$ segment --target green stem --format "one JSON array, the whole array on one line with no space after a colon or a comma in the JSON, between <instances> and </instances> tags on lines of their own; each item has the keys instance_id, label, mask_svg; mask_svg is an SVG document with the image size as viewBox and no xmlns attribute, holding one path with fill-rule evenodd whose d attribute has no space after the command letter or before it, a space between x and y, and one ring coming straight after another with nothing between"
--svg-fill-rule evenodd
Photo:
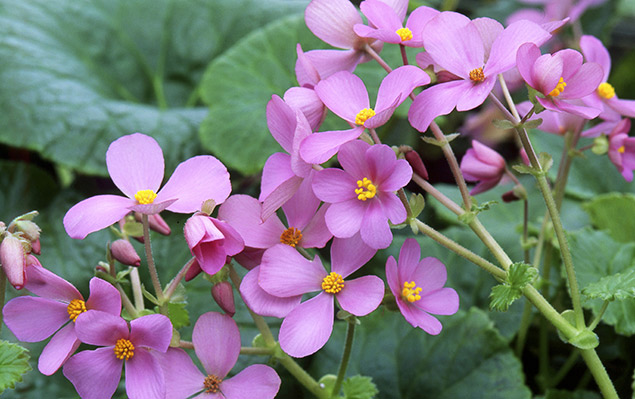
<instances>
[{"instance_id":1,"label":"green stem","mask_svg":"<svg viewBox=\"0 0 635 399\"><path fill-rule=\"evenodd\" d=\"M346 372L348 364L352 350L354 339L354 332L357 321L356 317L348 320L346 337L344 349L341 360L336 382L331 393L331 397L333 398L337 397L340 391Z\"/></svg>"},{"instance_id":2,"label":"green stem","mask_svg":"<svg viewBox=\"0 0 635 399\"><path fill-rule=\"evenodd\" d=\"M588 349L586 350L580 350L581 354L599 387L604 399L619 399L616 391L602 363L594 349Z\"/></svg>"},{"instance_id":3,"label":"green stem","mask_svg":"<svg viewBox=\"0 0 635 399\"><path fill-rule=\"evenodd\" d=\"M374 128L370 128L369 131L370 134L372 139L375 144L381 144L381 142L379 138L375 129Z\"/></svg>"},{"instance_id":4,"label":"green stem","mask_svg":"<svg viewBox=\"0 0 635 399\"><path fill-rule=\"evenodd\" d=\"M605 300L601 308L596 317L591 323L588 328L592 331L595 329L601 320L610 302Z\"/></svg>"},{"instance_id":5,"label":"green stem","mask_svg":"<svg viewBox=\"0 0 635 399\"><path fill-rule=\"evenodd\" d=\"M119 283L116 283L115 286L119 293L122 301L122 305L133 319L139 317L138 311L137 310L130 300L128 296Z\"/></svg>"},{"instance_id":6,"label":"green stem","mask_svg":"<svg viewBox=\"0 0 635 399\"><path fill-rule=\"evenodd\" d=\"M240 354L248 355L269 356L273 355L274 354L274 350L273 348L251 347L241 347L240 352Z\"/></svg>"},{"instance_id":7,"label":"green stem","mask_svg":"<svg viewBox=\"0 0 635 399\"><path fill-rule=\"evenodd\" d=\"M165 292L165 296L169 301L179 284L186 274L191 266L193 265L197 258L193 257L189 260L188 260L175 277L167 286Z\"/></svg>"},{"instance_id":8,"label":"green stem","mask_svg":"<svg viewBox=\"0 0 635 399\"><path fill-rule=\"evenodd\" d=\"M409 65L408 57L406 51L406 47L402 44L400 44L400 50L402 58L403 65Z\"/></svg>"},{"instance_id":9,"label":"green stem","mask_svg":"<svg viewBox=\"0 0 635 399\"><path fill-rule=\"evenodd\" d=\"M392 72L392 68L374 51L370 45L366 44L363 49L366 53L378 63L385 71L389 73Z\"/></svg>"},{"instance_id":10,"label":"green stem","mask_svg":"<svg viewBox=\"0 0 635 399\"><path fill-rule=\"evenodd\" d=\"M134 304L135 308L139 311L143 310L145 306L144 304L143 293L142 293L140 280L139 271L137 267L132 267L130 274L131 288L133 296Z\"/></svg>"},{"instance_id":11,"label":"green stem","mask_svg":"<svg viewBox=\"0 0 635 399\"><path fill-rule=\"evenodd\" d=\"M142 214L142 219L144 243L145 252L148 266L155 294L160 304L160 310L161 314L167 315L167 307L165 303L165 298L153 257L150 238L148 215Z\"/></svg>"},{"instance_id":12,"label":"green stem","mask_svg":"<svg viewBox=\"0 0 635 399\"><path fill-rule=\"evenodd\" d=\"M458 205L453 201L438 190L426 180L416 174L413 174L412 180L418 185L431 195L447 208L458 216L458 215L462 215L465 211Z\"/></svg>"}]
</instances>

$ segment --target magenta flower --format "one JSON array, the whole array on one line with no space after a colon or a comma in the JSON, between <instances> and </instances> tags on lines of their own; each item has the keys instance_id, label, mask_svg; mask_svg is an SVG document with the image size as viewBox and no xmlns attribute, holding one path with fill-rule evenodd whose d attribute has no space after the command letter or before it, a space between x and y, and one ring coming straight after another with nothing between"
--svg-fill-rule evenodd
<instances>
[{"instance_id":1,"label":"magenta flower","mask_svg":"<svg viewBox=\"0 0 635 399\"><path fill-rule=\"evenodd\" d=\"M271 367L259 364L249 366L237 374L229 378L225 378L238 359L241 345L239 330L235 322L231 317L214 312L209 312L200 316L194 327L192 338L195 352L205 371L203 374L185 351L181 349L170 349L164 354L156 355L160 360L165 374L166 386L166 398L189 398L196 394L195 398L226 399L242 399L246 398L263 399L273 399L279 390L281 380Z\"/></svg>"},{"instance_id":2,"label":"magenta flower","mask_svg":"<svg viewBox=\"0 0 635 399\"><path fill-rule=\"evenodd\" d=\"M310 135L303 140L300 147L300 155L307 163L321 164L336 154L341 145L356 139L362 134L365 128L376 128L386 123L400 104L404 101L415 88L430 83L430 76L418 67L407 65L396 69L390 73L383 79L379 89L375 108L370 108L368 92L362 80L354 74L345 71L339 72L320 82L315 88L316 93L328 109L355 127L349 130L323 132Z\"/></svg>"},{"instance_id":3,"label":"magenta flower","mask_svg":"<svg viewBox=\"0 0 635 399\"><path fill-rule=\"evenodd\" d=\"M3 310L4 321L7 326L21 342L39 342L53 335L52 339L44 348L39 358L38 368L42 374L50 375L56 372L76 350L80 344L76 331L76 320L78 316L90 309L103 311L110 315L119 316L121 309L121 299L118 291L110 284L98 278L91 278L90 283L90 297L85 302L83 297L73 285L41 266L33 256L33 263L29 264L26 272L28 279L25 288L40 297L23 296L12 299L5 306Z\"/></svg>"},{"instance_id":4,"label":"magenta flower","mask_svg":"<svg viewBox=\"0 0 635 399\"><path fill-rule=\"evenodd\" d=\"M93 399L110 398L115 393L121 377L122 367L126 364L126 390L128 397L134 398L153 399L165 398L165 385L163 372L157 359L153 355L151 351L166 352L172 336L172 326L167 316L156 314L143 316L130 322L130 329L124 319L102 311L92 310L79 316L76 321L76 335L82 342L103 347L89 351L83 351L70 358L63 367L63 373L75 387L82 399Z\"/></svg>"},{"instance_id":5,"label":"magenta flower","mask_svg":"<svg viewBox=\"0 0 635 399\"><path fill-rule=\"evenodd\" d=\"M459 297L455 290L451 288L443 287L447 279L446 267L436 258L428 257L420 260L420 246L414 238L406 239L400 251L398 263L391 255L387 260L386 267L386 276L389 287L397 302L398 307L405 318L413 327L422 329L433 336L439 334L442 329L441 322L430 314L443 315L451 315L457 312L459 305Z\"/></svg>"},{"instance_id":6,"label":"magenta flower","mask_svg":"<svg viewBox=\"0 0 635 399\"><path fill-rule=\"evenodd\" d=\"M244 247L244 241L238 232L228 223L211 217L205 214L197 213L188 219L184 227L184 232L185 238L192 254L196 259L200 268L210 275L216 274L224 265L228 256L234 255L242 251Z\"/></svg>"},{"instance_id":7,"label":"magenta flower","mask_svg":"<svg viewBox=\"0 0 635 399\"><path fill-rule=\"evenodd\" d=\"M406 160L397 160L394 151L386 145L370 145L358 139L342 146L337 157L344 170L330 168L319 171L314 180L313 189L317 197L323 201L331 204L325 215L326 225L335 237L344 238L351 237L360 231L362 240L372 248L379 249L388 247L393 239L388 220L395 224L402 223L407 217L406 209L397 196L395 192L406 185L412 177L412 169Z\"/></svg>"},{"instance_id":8,"label":"magenta flower","mask_svg":"<svg viewBox=\"0 0 635 399\"><path fill-rule=\"evenodd\" d=\"M630 119L623 119L613 130L609 136L609 149L608 154L611 161L618 169L626 181L631 182L633 179L633 171L635 168L635 137L628 137L628 132L630 131L631 123Z\"/></svg>"},{"instance_id":9,"label":"magenta flower","mask_svg":"<svg viewBox=\"0 0 635 399\"><path fill-rule=\"evenodd\" d=\"M164 169L164 162L162 150L153 138L139 133L135 133L118 139L111 143L106 155L107 168L114 183L126 196L108 195L99 195L84 200L73 206L66 214L63 221L66 231L72 238L83 239L90 233L104 228L116 222L132 211L148 214L156 214L165 209L179 213L192 213L198 211L205 200L212 199L219 205L230 195L231 187L227 170L223 164L213 156L196 156L178 165L168 182L157 192L163 179Z\"/></svg>"},{"instance_id":10,"label":"magenta flower","mask_svg":"<svg viewBox=\"0 0 635 399\"><path fill-rule=\"evenodd\" d=\"M555 111L568 112L589 119L595 118L600 113L600 109L592 108L576 104L574 100L580 99L592 93L601 82L603 74L602 68L599 64L592 62L583 63L583 55L572 49L561 50L552 55L548 54L541 55L539 48L533 44L529 43L520 47L517 53L518 70L528 85L543 94L545 98L538 97L537 100L547 109Z\"/></svg>"},{"instance_id":11,"label":"magenta flower","mask_svg":"<svg viewBox=\"0 0 635 399\"><path fill-rule=\"evenodd\" d=\"M482 104L494 87L497 75L512 69L516 64L515 53L522 44L529 42L541 45L551 37L549 33L533 22L527 21L518 21L505 28L497 21L487 18L482 18L472 21L464 15L453 12L442 12L428 22L423 31L424 46L428 55L427 62L420 58L416 61L427 63L432 62L459 79L444 82L429 88L420 93L411 106L408 116L411 125L418 130L424 132L436 117L448 114L455 108L459 111L471 110Z\"/></svg>"},{"instance_id":12,"label":"magenta flower","mask_svg":"<svg viewBox=\"0 0 635 399\"><path fill-rule=\"evenodd\" d=\"M298 305L285 317L280 328L279 337L280 346L288 354L295 357L308 356L323 347L330 337L333 326L334 299L337 298L340 308L356 316L367 315L378 307L384 295L384 283L376 276L365 276L350 280L344 280L373 257L376 251L363 244L360 238L357 234L351 238L334 240L331 249L331 273L326 271L317 256L311 262L289 246L279 244L267 250L262 259L259 283L263 289L272 295L282 297L291 297L319 291L318 295Z\"/></svg>"},{"instance_id":13,"label":"magenta flower","mask_svg":"<svg viewBox=\"0 0 635 399\"><path fill-rule=\"evenodd\" d=\"M505 175L506 171L506 164L504 159L497 152L475 140L472 140L472 148L468 149L461 161L460 169L467 181L478 181L479 183L470 191L470 195L475 195L491 189L497 185Z\"/></svg>"},{"instance_id":14,"label":"magenta flower","mask_svg":"<svg viewBox=\"0 0 635 399\"><path fill-rule=\"evenodd\" d=\"M588 120L578 115L573 114L566 112L545 110L539 114L535 114L530 117L529 120L543 119L538 129L543 131L561 136L568 132L578 132L583 128L587 121ZM525 115L532 108L532 104L528 100L517 105L517 110L521 115Z\"/></svg>"}]
</instances>

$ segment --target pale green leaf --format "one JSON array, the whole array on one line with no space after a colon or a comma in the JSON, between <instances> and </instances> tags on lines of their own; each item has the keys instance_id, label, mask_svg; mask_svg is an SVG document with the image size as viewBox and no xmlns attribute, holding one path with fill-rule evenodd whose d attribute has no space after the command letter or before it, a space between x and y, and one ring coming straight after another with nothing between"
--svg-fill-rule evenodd
<instances>
[{"instance_id":1,"label":"pale green leaf","mask_svg":"<svg viewBox=\"0 0 635 399\"><path fill-rule=\"evenodd\" d=\"M9 388L14 388L16 383L22 381L22 375L31 370L31 366L29 364L29 358L28 351L23 347L19 345L2 340L0 343L0 393Z\"/></svg>"}]
</instances>

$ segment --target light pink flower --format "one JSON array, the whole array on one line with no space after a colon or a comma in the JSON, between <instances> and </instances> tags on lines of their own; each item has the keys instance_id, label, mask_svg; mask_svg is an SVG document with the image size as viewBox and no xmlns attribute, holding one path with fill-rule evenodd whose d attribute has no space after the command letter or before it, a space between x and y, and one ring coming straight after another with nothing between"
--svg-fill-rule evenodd
<instances>
[{"instance_id":1,"label":"light pink flower","mask_svg":"<svg viewBox=\"0 0 635 399\"><path fill-rule=\"evenodd\" d=\"M188 398L200 392L195 398L226 399L243 399L247 398L262 399L273 399L278 392L281 382L280 378L271 367L259 364L249 366L232 377L226 377L235 364L239 355L241 344L239 330L234 320L228 316L213 312L209 312L200 316L194 327L192 338L195 352L205 371L203 374L185 351L181 349L170 349L164 354L156 354L164 370L166 389L166 398Z\"/></svg>"},{"instance_id":2,"label":"light pink flower","mask_svg":"<svg viewBox=\"0 0 635 399\"><path fill-rule=\"evenodd\" d=\"M53 335L52 339L44 348L39 358L38 368L42 374L49 375L55 373L75 351L80 344L76 332L76 318L88 309L99 310L114 316L119 316L121 309L121 299L118 291L110 284L98 278L91 278L90 283L90 296L86 301L77 289L70 283L41 266L34 257L34 262L28 266L26 271L28 278L25 288L40 297L26 296L21 296L8 301L3 310L4 320L7 326L21 342L39 342Z\"/></svg>"},{"instance_id":3,"label":"light pink flower","mask_svg":"<svg viewBox=\"0 0 635 399\"><path fill-rule=\"evenodd\" d=\"M83 239L90 233L104 228L116 222L132 211L155 215L165 209L179 213L192 213L198 211L205 200L212 199L219 205L230 195L231 187L226 167L213 156L196 156L178 165L168 182L158 191L163 179L164 169L163 151L152 137L137 133L116 139L109 147L106 156L106 161L109 173L114 183L126 196L108 195L99 195L83 200L71 208L66 214L63 222L67 232L72 238Z\"/></svg>"},{"instance_id":4,"label":"light pink flower","mask_svg":"<svg viewBox=\"0 0 635 399\"><path fill-rule=\"evenodd\" d=\"M461 161L460 169L467 181L478 181L479 183L470 191L470 195L475 195L488 190L496 186L504 176L506 171L506 164L504 158L495 151L474 139L472 142L472 148L468 149Z\"/></svg>"},{"instance_id":5,"label":"light pink flower","mask_svg":"<svg viewBox=\"0 0 635 399\"><path fill-rule=\"evenodd\" d=\"M110 398L115 392L121 378L122 369L125 362L126 390L128 397L138 399L161 399L166 397L163 371L157 359L153 356L152 351L164 352L168 349L172 334L172 326L166 315L154 314L143 316L130 322L130 328L124 319L102 311L90 310L80 315L76 321L76 332L79 339L85 343L102 347L95 350L83 351L70 358L63 367L63 373L75 387L82 399L95 399Z\"/></svg>"},{"instance_id":6,"label":"light pink flower","mask_svg":"<svg viewBox=\"0 0 635 399\"><path fill-rule=\"evenodd\" d=\"M609 136L609 148L608 155L611 161L618 169L626 181L631 182L633 179L633 171L635 168L635 137L629 137L628 135L631 125L630 119L623 119L613 130Z\"/></svg>"},{"instance_id":7,"label":"light pink flower","mask_svg":"<svg viewBox=\"0 0 635 399\"><path fill-rule=\"evenodd\" d=\"M23 288L27 279L26 273L27 261L27 255L24 248L22 240L16 236L7 232L2 238L0 235L0 265L9 282L15 289L19 290Z\"/></svg>"},{"instance_id":8,"label":"light pink flower","mask_svg":"<svg viewBox=\"0 0 635 399\"><path fill-rule=\"evenodd\" d=\"M441 322L430 314L443 315L451 315L457 312L459 305L459 297L455 290L451 288L443 287L447 279L446 267L436 258L428 257L420 260L420 248L416 239L406 239L400 251L398 263L391 255L387 260L386 267L386 274L389 287L397 302L398 307L405 318L413 327L418 327L430 334L435 335L439 334L442 329Z\"/></svg>"}]
</instances>

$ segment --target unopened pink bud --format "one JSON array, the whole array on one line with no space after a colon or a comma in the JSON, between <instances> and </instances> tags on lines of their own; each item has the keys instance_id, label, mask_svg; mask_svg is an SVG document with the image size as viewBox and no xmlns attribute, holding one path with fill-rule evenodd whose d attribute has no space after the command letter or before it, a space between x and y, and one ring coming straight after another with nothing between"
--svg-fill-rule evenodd
<instances>
[{"instance_id":1,"label":"unopened pink bud","mask_svg":"<svg viewBox=\"0 0 635 399\"><path fill-rule=\"evenodd\" d=\"M408 162L412 168L415 173L421 177L426 180L428 179L428 173L426 168L419 154L415 150L410 150L405 153L405 158Z\"/></svg>"},{"instance_id":2,"label":"unopened pink bud","mask_svg":"<svg viewBox=\"0 0 635 399\"><path fill-rule=\"evenodd\" d=\"M171 230L169 226L162 217L158 214L148 215L148 220L150 229L159 233L166 236L171 234ZM135 212L135 218L138 222L142 220L142 216L139 212Z\"/></svg>"},{"instance_id":3,"label":"unopened pink bud","mask_svg":"<svg viewBox=\"0 0 635 399\"><path fill-rule=\"evenodd\" d=\"M187 271L184 277L186 282L191 280L200 274L202 271L199 264L195 259L192 264Z\"/></svg>"},{"instance_id":4,"label":"unopened pink bud","mask_svg":"<svg viewBox=\"0 0 635 399\"><path fill-rule=\"evenodd\" d=\"M2 240L0 244L0 263L9 282L18 290L23 288L26 282L26 256L23 245L20 239L8 233Z\"/></svg>"},{"instance_id":5,"label":"unopened pink bud","mask_svg":"<svg viewBox=\"0 0 635 399\"><path fill-rule=\"evenodd\" d=\"M36 254L39 255L40 255L41 251L41 246L39 238L38 239L32 242L31 243L31 252Z\"/></svg>"},{"instance_id":6,"label":"unopened pink bud","mask_svg":"<svg viewBox=\"0 0 635 399\"><path fill-rule=\"evenodd\" d=\"M112 243L110 249L113 256L116 260L123 264L136 267L140 265L141 259L132 245L129 241L122 239L118 239Z\"/></svg>"},{"instance_id":7,"label":"unopened pink bud","mask_svg":"<svg viewBox=\"0 0 635 399\"><path fill-rule=\"evenodd\" d=\"M232 285L227 281L223 281L212 286L211 291L213 297L216 302L221 308L227 314L232 317L235 313L235 305Z\"/></svg>"}]
</instances>

